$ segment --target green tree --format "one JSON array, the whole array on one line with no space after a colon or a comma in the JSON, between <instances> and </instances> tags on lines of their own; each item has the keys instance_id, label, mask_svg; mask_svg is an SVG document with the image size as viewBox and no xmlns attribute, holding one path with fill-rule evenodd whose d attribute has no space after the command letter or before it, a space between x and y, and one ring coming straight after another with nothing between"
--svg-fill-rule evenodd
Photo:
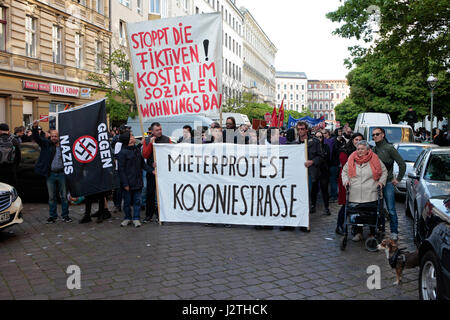
<instances>
[{"instance_id":1,"label":"green tree","mask_svg":"<svg viewBox=\"0 0 450 320\"><path fill-rule=\"evenodd\" d=\"M90 73L88 79L97 83L99 88L95 91L102 91L106 92L106 107L110 120L115 126L126 122L129 116L134 117L137 115L136 98L135 96L133 83L124 80L124 75L129 75L130 71L130 62L125 52L121 48L113 51L110 55L103 55L104 68L102 69L101 74L95 73ZM105 81L107 78L110 82Z\"/></svg>"},{"instance_id":2,"label":"green tree","mask_svg":"<svg viewBox=\"0 0 450 320\"><path fill-rule=\"evenodd\" d=\"M434 113L439 118L450 115L450 88L448 73L450 61L449 56L450 33L448 31L450 16L450 0L359 0L357 1L345 1L336 11L326 14L330 20L342 23L333 33L345 38L352 38L369 43L373 41L370 47L355 46L350 48L351 58L345 62L349 68L355 67L347 76L351 90L350 99L338 107L337 119L351 123L356 119L357 112L373 111L390 113L394 122L402 121L409 105L414 107L420 118L430 113L430 91L425 81L430 73L434 73L439 79L438 85L435 90ZM375 16L378 23L372 22Z\"/></svg>"}]
</instances>

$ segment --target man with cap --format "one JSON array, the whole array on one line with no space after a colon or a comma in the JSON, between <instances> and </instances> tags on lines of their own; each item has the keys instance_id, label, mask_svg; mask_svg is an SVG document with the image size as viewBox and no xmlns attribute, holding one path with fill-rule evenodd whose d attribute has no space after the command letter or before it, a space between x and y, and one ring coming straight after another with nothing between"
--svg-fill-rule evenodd
<instances>
[{"instance_id":1,"label":"man with cap","mask_svg":"<svg viewBox=\"0 0 450 320\"><path fill-rule=\"evenodd\" d=\"M21 155L20 148L20 143L17 138L10 134L9 130L9 126L5 123L1 123L0 126L0 182L4 182L17 188L17 181L16 170L20 162Z\"/></svg>"},{"instance_id":2,"label":"man with cap","mask_svg":"<svg viewBox=\"0 0 450 320\"><path fill-rule=\"evenodd\" d=\"M32 132L34 141L40 146L41 150L38 160L35 166L35 172L40 175L46 177L46 180L49 197L49 216L46 224L55 223L57 219L57 194L60 195L62 211L61 215L64 222L72 222L72 220L69 216L69 208L67 196L67 190L62 157L59 134L57 130L50 130L50 139L42 138L38 131L38 120L33 122L33 128Z\"/></svg>"}]
</instances>

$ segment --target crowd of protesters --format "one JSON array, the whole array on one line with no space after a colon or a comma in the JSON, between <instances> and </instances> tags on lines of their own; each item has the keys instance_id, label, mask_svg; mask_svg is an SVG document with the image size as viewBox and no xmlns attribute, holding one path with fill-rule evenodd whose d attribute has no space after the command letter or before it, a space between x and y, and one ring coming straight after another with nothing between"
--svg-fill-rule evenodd
<instances>
[{"instance_id":1,"label":"crowd of protesters","mask_svg":"<svg viewBox=\"0 0 450 320\"><path fill-rule=\"evenodd\" d=\"M307 143L307 159L304 164L308 169L310 197L310 214L316 213L317 198L320 192L324 207L323 215L331 215L329 204L335 202L342 206L337 215L336 233L343 234L344 206L346 202L346 188L353 187L362 192L363 196L350 196L350 202L372 202L377 187L382 187L390 219L391 236L395 241L398 236L398 225L395 207L394 187L402 178L405 172L405 163L397 151L386 139L384 130L380 128L373 129L373 139L376 145L373 149L364 141L361 134L353 132L348 124L331 132L320 126L310 128L307 122L300 121L291 129L268 127L255 130L244 124L238 127L234 118L230 117L226 119L226 128L222 129L219 123L213 122L210 127L193 128L187 124L183 128L183 133L176 143L222 143L272 145L293 145ZM158 222L155 172L156 164L153 154L153 143L172 143L171 139L163 134L161 125L156 121L148 129L141 142L138 142L128 126L123 126L111 128L110 135L112 148L114 152L116 189L106 192L85 197L85 211L80 223L89 223L95 216L99 223L112 217L108 207L107 198L112 194L114 213L123 212L124 218L120 226L124 227L132 223L136 227L141 226L141 211L145 209L144 223ZM46 223L55 223L57 219L57 197L61 198L62 214L62 221L71 222L63 164L58 131L53 129L45 133L35 120L30 130L18 126L11 135L7 124L0 124L0 145L2 152L0 167L0 181L17 186L16 168L20 163L20 147L22 143L34 141L40 146L41 150L39 158L35 166L35 172L45 177L49 196L49 217ZM416 138L421 141L428 141L442 146L449 145L449 134L435 128L428 138L426 130L420 128L416 133ZM395 161L399 168L398 176L393 176L393 165ZM92 204L98 202L98 211L91 214ZM361 233L358 229L353 241L361 241ZM13 154L5 152L10 144ZM384 233L384 219L382 219L382 230ZM293 229L285 227L281 230Z\"/></svg>"}]
</instances>

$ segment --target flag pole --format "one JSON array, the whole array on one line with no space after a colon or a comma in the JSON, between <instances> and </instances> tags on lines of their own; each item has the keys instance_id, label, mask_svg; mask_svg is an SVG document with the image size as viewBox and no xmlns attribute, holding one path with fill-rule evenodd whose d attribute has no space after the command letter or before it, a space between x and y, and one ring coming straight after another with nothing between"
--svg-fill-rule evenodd
<instances>
[{"instance_id":1,"label":"flag pole","mask_svg":"<svg viewBox=\"0 0 450 320\"><path fill-rule=\"evenodd\" d=\"M128 38L128 26L127 28L128 23L125 22L125 29L127 48L128 55L130 62L130 72L133 76L133 85L136 102L136 107L138 110L139 121L140 125L141 133L142 138L144 138L144 132L143 121L140 107L139 98L136 87L135 82L134 74L133 70L132 59Z\"/></svg>"},{"instance_id":2,"label":"flag pole","mask_svg":"<svg viewBox=\"0 0 450 320\"><path fill-rule=\"evenodd\" d=\"M308 208L308 224L307 229L309 233L311 230L310 226L310 222L309 199L309 168L306 168L306 172L307 190ZM305 142L305 158L307 162L308 160L308 135Z\"/></svg>"}]
</instances>

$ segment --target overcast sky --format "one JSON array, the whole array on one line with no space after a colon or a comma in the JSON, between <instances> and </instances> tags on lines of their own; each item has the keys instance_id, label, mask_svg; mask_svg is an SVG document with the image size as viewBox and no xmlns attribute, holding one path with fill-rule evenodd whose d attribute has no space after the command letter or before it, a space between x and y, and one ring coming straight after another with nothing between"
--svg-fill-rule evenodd
<instances>
[{"instance_id":1,"label":"overcast sky","mask_svg":"<svg viewBox=\"0 0 450 320\"><path fill-rule=\"evenodd\" d=\"M325 14L338 8L341 0L323 0L317 1L309 0L235 0L238 7L246 7L251 13L261 27L278 49L275 61L276 71L290 71L305 72L308 78L321 80L332 79L344 79L349 70L344 65L344 59L349 57L348 47L356 44L355 40L347 40L331 34L339 25L326 18Z\"/></svg>"}]
</instances>

